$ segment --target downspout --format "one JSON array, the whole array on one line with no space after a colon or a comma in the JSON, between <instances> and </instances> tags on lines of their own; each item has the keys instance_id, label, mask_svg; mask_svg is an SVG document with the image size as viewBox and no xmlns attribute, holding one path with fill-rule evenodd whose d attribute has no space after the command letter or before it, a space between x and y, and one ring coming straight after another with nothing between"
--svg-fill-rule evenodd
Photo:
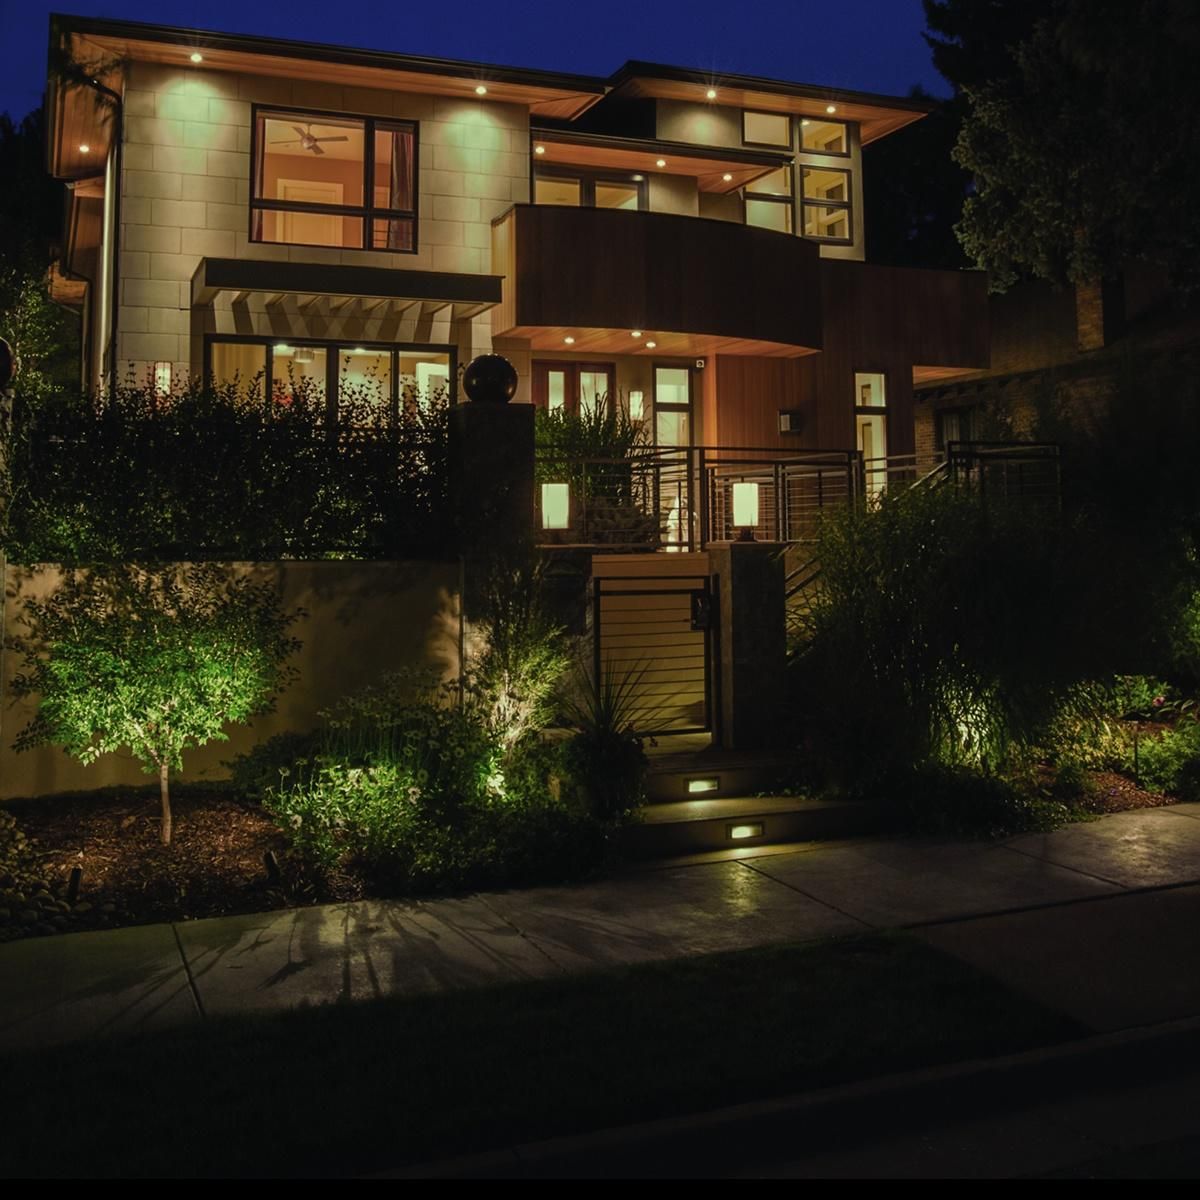
<instances>
[{"instance_id":1,"label":"downspout","mask_svg":"<svg viewBox=\"0 0 1200 1200\"><path fill-rule=\"evenodd\" d=\"M113 235L110 298L110 353L109 371L110 389L116 386L118 360L117 347L118 341L119 297L119 245L121 226L121 208L123 141L123 100L117 92L93 78L86 81L87 85L110 101L114 111L113 154L114 194L112 199Z\"/></svg>"}]
</instances>

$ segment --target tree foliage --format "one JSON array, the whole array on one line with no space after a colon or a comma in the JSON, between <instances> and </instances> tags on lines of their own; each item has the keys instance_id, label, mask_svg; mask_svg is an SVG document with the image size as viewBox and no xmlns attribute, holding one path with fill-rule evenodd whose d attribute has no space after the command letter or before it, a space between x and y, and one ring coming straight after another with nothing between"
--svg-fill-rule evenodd
<instances>
[{"instance_id":1,"label":"tree foliage","mask_svg":"<svg viewBox=\"0 0 1200 1200\"><path fill-rule=\"evenodd\" d=\"M1190 0L1053 0L1035 5L1024 0L929 0L926 5L937 65L960 91L967 105L954 157L974 178L975 194L967 200L958 232L967 252L1001 290L1027 274L1065 284L1115 274L1127 260L1140 259L1167 267L1180 285L1195 287L1200 246L1200 131L1194 122L1174 117L1196 111L1200 88L1195 66L1200 47L1200 12Z\"/></svg>"},{"instance_id":2,"label":"tree foliage","mask_svg":"<svg viewBox=\"0 0 1200 1200\"><path fill-rule=\"evenodd\" d=\"M18 750L55 743L87 765L106 753L127 749L161 784L163 843L171 841L168 772L181 768L184 751L227 737L224 727L267 712L295 674L285 663L300 644L287 631L300 612L283 613L274 588L213 564L154 570L133 566L70 572L44 599L28 598L22 610L24 632L13 641L22 658L22 671L12 681L16 696L38 696L37 714L15 739Z\"/></svg>"}]
</instances>

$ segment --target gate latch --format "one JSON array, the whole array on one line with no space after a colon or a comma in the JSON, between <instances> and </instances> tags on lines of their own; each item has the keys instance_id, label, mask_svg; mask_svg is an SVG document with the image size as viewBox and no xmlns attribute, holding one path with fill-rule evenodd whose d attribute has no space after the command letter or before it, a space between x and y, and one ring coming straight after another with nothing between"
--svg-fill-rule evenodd
<instances>
[{"instance_id":1,"label":"gate latch","mask_svg":"<svg viewBox=\"0 0 1200 1200\"><path fill-rule=\"evenodd\" d=\"M691 591L691 631L708 631L711 627L712 609L711 594L704 590L699 589Z\"/></svg>"}]
</instances>

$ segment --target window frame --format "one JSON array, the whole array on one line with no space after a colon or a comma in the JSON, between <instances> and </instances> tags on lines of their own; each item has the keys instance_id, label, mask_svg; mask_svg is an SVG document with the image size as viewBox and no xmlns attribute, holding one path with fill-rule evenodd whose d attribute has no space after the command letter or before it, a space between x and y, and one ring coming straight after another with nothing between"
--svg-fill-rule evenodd
<instances>
[{"instance_id":1,"label":"window frame","mask_svg":"<svg viewBox=\"0 0 1200 1200\"><path fill-rule=\"evenodd\" d=\"M827 117L805 117L801 116L798 120L798 153L802 155L851 160L853 156L852 149L851 122ZM844 129L844 142L846 149L842 151L833 151L826 149L813 148L804 146L803 127L806 121L822 124L839 125Z\"/></svg>"},{"instance_id":2,"label":"window frame","mask_svg":"<svg viewBox=\"0 0 1200 1200\"><path fill-rule=\"evenodd\" d=\"M458 361L457 347L449 344L431 344L349 339L323 339L274 335L205 333L204 337L203 358L203 378L207 386L213 385L212 364L214 346L220 344L255 345L264 348L264 402L269 413L273 408L274 378L272 347L281 343L294 347L310 347L326 351L325 383L326 419L338 426L338 382L340 378L340 351L357 347L390 354L390 382L388 400L389 417L393 422L398 419L400 408L400 388L399 357L415 354L446 355L448 359L448 403L454 405L457 401Z\"/></svg>"},{"instance_id":3,"label":"window frame","mask_svg":"<svg viewBox=\"0 0 1200 1200\"><path fill-rule=\"evenodd\" d=\"M607 396L609 405L620 405L620 398L617 388L617 360L567 359L554 359L536 358L531 361L531 400L534 406L549 412L560 411L569 414L578 414L581 410L579 390L581 373L605 374L609 381ZM561 409L549 409L548 386L548 376L550 371L561 371L564 375L564 403Z\"/></svg>"},{"instance_id":4,"label":"window frame","mask_svg":"<svg viewBox=\"0 0 1200 1200\"><path fill-rule=\"evenodd\" d=\"M853 189L854 171L849 167L827 167L817 163L803 162L799 164L800 174L799 198L801 236L809 240L831 245L853 245L855 236ZM805 173L810 171L839 173L845 177L847 199L841 201L810 197L805 194ZM845 237L835 237L818 234L809 235L806 231L806 214L809 207L844 211L847 215L847 233Z\"/></svg>"},{"instance_id":5,"label":"window frame","mask_svg":"<svg viewBox=\"0 0 1200 1200\"><path fill-rule=\"evenodd\" d=\"M795 123L791 114L748 108L741 108L741 133L742 145L777 150L794 151L796 139L794 128ZM747 138L746 133L746 115L766 116L781 119L786 122L788 133L788 141L776 143L758 141Z\"/></svg>"},{"instance_id":6,"label":"window frame","mask_svg":"<svg viewBox=\"0 0 1200 1200\"><path fill-rule=\"evenodd\" d=\"M307 247L331 250L414 255L419 253L420 159L420 122L389 117L255 103L251 107L251 136L249 173L248 240L251 244ZM363 127L363 206L335 205L280 201L255 195L261 116L264 120L274 114L309 119L309 123L319 123L324 120L361 122ZM411 211L378 207L366 200L374 197L375 137L377 124L411 129L413 139L412 184L413 207ZM255 236L255 217L262 212L306 213L362 220L363 226L363 244L359 246L333 246L317 243L273 241ZM373 220L410 219L412 228L412 245L411 249L373 245Z\"/></svg>"},{"instance_id":7,"label":"window frame","mask_svg":"<svg viewBox=\"0 0 1200 1200\"><path fill-rule=\"evenodd\" d=\"M631 174L624 177L611 171L581 167L576 168L568 164L545 164L534 162L531 195L532 201L536 206L536 187L539 179L562 179L576 181L580 186L580 208L595 208L595 189L597 184L613 184L636 188L638 197L638 211L648 211L648 181L644 176L640 179L634 179ZM541 205L541 207L573 207L568 205ZM610 211L630 211L615 209Z\"/></svg>"}]
</instances>

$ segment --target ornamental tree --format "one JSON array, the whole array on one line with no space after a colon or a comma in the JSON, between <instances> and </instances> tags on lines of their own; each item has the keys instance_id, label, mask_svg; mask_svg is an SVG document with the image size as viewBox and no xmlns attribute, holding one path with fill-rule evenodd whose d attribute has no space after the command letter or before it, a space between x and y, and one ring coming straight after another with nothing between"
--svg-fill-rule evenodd
<instances>
[{"instance_id":1,"label":"ornamental tree","mask_svg":"<svg viewBox=\"0 0 1200 1200\"><path fill-rule=\"evenodd\" d=\"M23 612L24 633L12 641L22 657L22 671L12 682L15 694L39 696L37 714L15 740L17 750L55 743L87 765L104 754L125 748L160 782L162 843L170 843L172 828L168 773L181 768L183 751L229 737L223 727L271 711L278 695L296 675L286 660L301 644L287 633L302 611L283 612L274 588L214 564L153 568L128 565L70 572L46 598L26 600Z\"/></svg>"}]
</instances>

